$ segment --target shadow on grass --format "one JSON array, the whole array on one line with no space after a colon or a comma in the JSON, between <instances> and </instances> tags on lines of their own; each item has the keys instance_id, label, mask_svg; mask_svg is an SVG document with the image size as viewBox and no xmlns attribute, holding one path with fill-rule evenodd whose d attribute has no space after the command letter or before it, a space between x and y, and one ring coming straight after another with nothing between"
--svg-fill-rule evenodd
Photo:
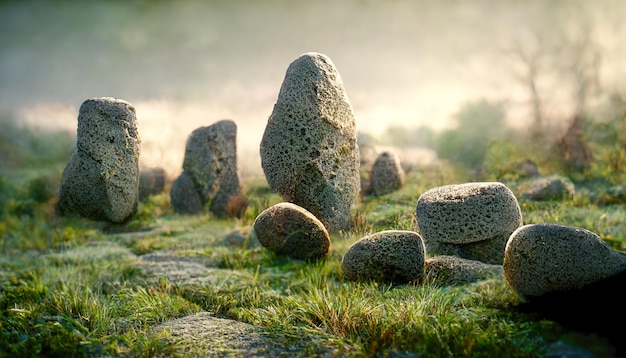
<instances>
[{"instance_id":1,"label":"shadow on grass","mask_svg":"<svg viewBox=\"0 0 626 358\"><path fill-rule=\"evenodd\" d=\"M626 271L619 274L585 286L579 290L568 292L555 292L539 297L527 297L524 302L513 308L518 312L530 315L538 320L552 320L565 329L577 332L586 335L595 335L605 339L615 348L615 355L619 357L626 356L626 341L622 327L626 319L626 312L623 308L624 300L621 289L626 285Z\"/></svg>"}]
</instances>

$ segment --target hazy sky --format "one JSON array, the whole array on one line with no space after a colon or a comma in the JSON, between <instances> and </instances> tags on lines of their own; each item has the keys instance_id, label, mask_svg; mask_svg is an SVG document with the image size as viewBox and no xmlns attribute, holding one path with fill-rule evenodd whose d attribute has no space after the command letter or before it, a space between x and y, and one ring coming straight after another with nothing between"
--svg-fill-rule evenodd
<instances>
[{"instance_id":1,"label":"hazy sky","mask_svg":"<svg viewBox=\"0 0 626 358\"><path fill-rule=\"evenodd\" d=\"M623 19L626 14L625 2L617 0L443 1L430 0L254 1L47 1L0 1L0 113L8 113L19 121L75 130L78 106L89 97L110 96L125 99L136 106L143 146L142 159L146 165L180 166L186 137L193 129L229 118L238 123L240 152L258 154L258 145L288 65L303 52L319 52L329 56L338 68L355 112L359 131L376 134L390 125L444 127L463 103L483 99L506 101L513 122L525 122L528 112L528 94L520 77L525 71L513 49L520 48L529 55L546 53L562 40L566 43L589 33L602 57L602 86L624 91L623 80L626 75ZM556 113L568 111L568 88L546 78L540 89L554 98Z\"/></svg>"}]
</instances>

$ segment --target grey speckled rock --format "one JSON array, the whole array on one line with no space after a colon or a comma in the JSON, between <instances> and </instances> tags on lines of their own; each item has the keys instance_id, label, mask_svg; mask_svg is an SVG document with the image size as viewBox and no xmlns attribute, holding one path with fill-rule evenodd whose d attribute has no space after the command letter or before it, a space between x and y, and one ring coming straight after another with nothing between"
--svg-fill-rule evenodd
<instances>
[{"instance_id":1,"label":"grey speckled rock","mask_svg":"<svg viewBox=\"0 0 626 358\"><path fill-rule=\"evenodd\" d=\"M342 258L342 270L347 279L352 281L363 280L373 280L379 282L385 282L403 284L421 279L424 272L424 249L422 239L418 233L410 231L389 230L380 232L364 237L353 244Z\"/></svg>"},{"instance_id":2,"label":"grey speckled rock","mask_svg":"<svg viewBox=\"0 0 626 358\"><path fill-rule=\"evenodd\" d=\"M253 227L256 238L263 246L279 255L286 255L296 259L313 260L325 257L330 250L330 241L328 233L324 226L314 215L303 208L291 203L278 203L260 213L255 220Z\"/></svg>"},{"instance_id":3,"label":"grey speckled rock","mask_svg":"<svg viewBox=\"0 0 626 358\"><path fill-rule=\"evenodd\" d=\"M174 211L182 213L198 213L202 211L205 205L209 204L209 210L218 217L227 215L231 200L239 200L242 196L237 169L236 142L237 126L232 120L221 120L209 126L195 129L190 135L187 141L183 165L183 174L189 177L193 183L194 189L199 196L202 204L201 209L193 212L188 211L192 208L196 210L197 206L185 205L186 197L176 197L177 193L173 188L170 195ZM180 207L173 203L181 203Z\"/></svg>"},{"instance_id":4,"label":"grey speckled rock","mask_svg":"<svg viewBox=\"0 0 626 358\"><path fill-rule=\"evenodd\" d=\"M569 178L554 175L556 176L543 177L531 180L521 185L521 189L525 198L532 200L538 201L547 200L556 200L574 197L575 191L575 186Z\"/></svg>"},{"instance_id":5,"label":"grey speckled rock","mask_svg":"<svg viewBox=\"0 0 626 358\"><path fill-rule=\"evenodd\" d=\"M405 174L399 159L395 153L391 151L382 151L377 157L372 168L370 180L371 190L374 195L378 196L388 194L398 190L404 185L405 178Z\"/></svg>"},{"instance_id":6,"label":"grey speckled rock","mask_svg":"<svg viewBox=\"0 0 626 358\"><path fill-rule=\"evenodd\" d=\"M352 226L351 212L359 197L360 186L359 161L356 132L356 125L353 111L343 87L343 83L337 70L329 58L318 53L306 53L292 62L288 68L272 113L267 123L260 146L260 151L262 167L270 187L278 192L285 201L294 203L308 210L321 220L329 231L346 230Z\"/></svg>"},{"instance_id":7,"label":"grey speckled rock","mask_svg":"<svg viewBox=\"0 0 626 358\"><path fill-rule=\"evenodd\" d=\"M165 187L165 169L158 167L152 168L147 168L140 170L139 181L139 187L138 196L140 201L143 201L147 199L152 195L157 195L163 192Z\"/></svg>"},{"instance_id":8,"label":"grey speckled rock","mask_svg":"<svg viewBox=\"0 0 626 358\"><path fill-rule=\"evenodd\" d=\"M510 234L522 224L522 214L517 200L511 190L503 184L498 182L478 182L453 185L449 185L433 188L423 193L418 200L416 214L419 230L429 255L452 255L493 264L501 264L503 259L505 246Z\"/></svg>"},{"instance_id":9,"label":"grey speckled rock","mask_svg":"<svg viewBox=\"0 0 626 358\"><path fill-rule=\"evenodd\" d=\"M130 219L136 210L138 198L140 140L137 128L135 108L129 103L123 100L106 97L89 99L82 104L79 111L76 149L64 170L60 183L58 208L61 214L78 214L88 218L119 223Z\"/></svg>"},{"instance_id":10,"label":"grey speckled rock","mask_svg":"<svg viewBox=\"0 0 626 358\"><path fill-rule=\"evenodd\" d=\"M170 190L170 199L172 207L177 213L184 214L194 214L202 212L204 205L201 195L198 193L193 180L189 174L183 171L175 181L174 181Z\"/></svg>"},{"instance_id":11,"label":"grey speckled rock","mask_svg":"<svg viewBox=\"0 0 626 358\"><path fill-rule=\"evenodd\" d=\"M434 284L444 286L465 284L487 279L494 277L502 276L503 270L502 265L498 265L486 264L482 262L473 260L469 260L454 256L447 256L443 255L433 257L426 260L425 265L426 281L430 284Z\"/></svg>"},{"instance_id":12,"label":"grey speckled rock","mask_svg":"<svg viewBox=\"0 0 626 358\"><path fill-rule=\"evenodd\" d=\"M523 297L532 296L540 296L552 292L569 291L579 289L588 284L610 277L626 270L626 255L612 249L594 233L582 228L552 224L535 224L522 226L511 235L506 247L504 262L504 276L510 287Z\"/></svg>"}]
</instances>

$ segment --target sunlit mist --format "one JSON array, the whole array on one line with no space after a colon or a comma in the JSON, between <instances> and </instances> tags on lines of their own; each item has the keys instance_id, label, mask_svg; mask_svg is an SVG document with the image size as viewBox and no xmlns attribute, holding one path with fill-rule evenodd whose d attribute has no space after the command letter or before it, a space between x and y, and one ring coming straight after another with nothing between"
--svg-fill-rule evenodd
<instances>
[{"instance_id":1,"label":"sunlit mist","mask_svg":"<svg viewBox=\"0 0 626 358\"><path fill-rule=\"evenodd\" d=\"M338 68L356 116L358 130L375 137L391 126L416 127L427 126L439 131L450 126L450 119L464 103L483 100L505 103L508 124L523 129L531 123L531 98L525 78L531 59L537 72L536 82L546 116L556 123L572 115L575 109L575 59L583 59L597 70L587 101L590 106L605 99L604 95L626 90L623 80L626 76L626 28L623 24L626 3L618 0L530 1L415 1L405 0L383 1L358 0L338 1L138 1L98 2L64 1L6 1L0 3L0 112L23 124L75 132L79 105L87 98L109 96L128 100L136 108L142 142L141 166L163 166L171 177L180 173L186 138L193 129L229 118L238 124L239 167L243 176L259 173L258 145L288 65L302 53L314 51L328 55Z\"/></svg>"}]
</instances>

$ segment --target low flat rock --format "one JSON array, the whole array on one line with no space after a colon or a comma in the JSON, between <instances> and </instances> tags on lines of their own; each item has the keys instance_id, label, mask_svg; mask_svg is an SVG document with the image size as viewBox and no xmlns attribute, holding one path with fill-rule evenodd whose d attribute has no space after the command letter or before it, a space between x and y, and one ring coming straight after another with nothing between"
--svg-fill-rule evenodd
<instances>
[{"instance_id":1,"label":"low flat rock","mask_svg":"<svg viewBox=\"0 0 626 358\"><path fill-rule=\"evenodd\" d=\"M567 199L573 197L575 193L575 185L569 178L555 175L552 176L537 178L530 180L520 185L523 193L522 195L530 200L539 201L543 201Z\"/></svg>"},{"instance_id":2,"label":"low flat rock","mask_svg":"<svg viewBox=\"0 0 626 358\"><path fill-rule=\"evenodd\" d=\"M426 281L430 284L434 284L442 286L459 285L471 283L495 277L502 276L503 270L502 265L498 265L486 264L482 262L474 260L469 260L454 256L446 256L442 255L433 257L426 260L425 265L425 271Z\"/></svg>"},{"instance_id":3,"label":"low flat rock","mask_svg":"<svg viewBox=\"0 0 626 358\"><path fill-rule=\"evenodd\" d=\"M329 235L321 221L305 209L295 204L283 202L274 205L260 213L253 224L253 229L257 239L263 246L279 255L285 255L295 259L314 260L325 257L330 249L330 240Z\"/></svg>"},{"instance_id":4,"label":"low flat rock","mask_svg":"<svg viewBox=\"0 0 626 358\"><path fill-rule=\"evenodd\" d=\"M261 329L252 325L234 320L219 318L214 316L207 312L200 312L192 315L163 323L153 328L153 334L166 330L171 332L171 341L176 344L177 353L213 357L289 357L298 356L299 347L282 345L262 333Z\"/></svg>"},{"instance_id":5,"label":"low flat rock","mask_svg":"<svg viewBox=\"0 0 626 358\"><path fill-rule=\"evenodd\" d=\"M174 253L166 252L156 252L140 256L139 266L146 274L155 278L160 277L166 277L170 282L178 284L211 285L223 284L228 281L243 281L251 278L245 272L209 267L199 258L184 256L179 256Z\"/></svg>"},{"instance_id":6,"label":"low flat rock","mask_svg":"<svg viewBox=\"0 0 626 358\"><path fill-rule=\"evenodd\" d=\"M352 281L369 280L402 284L417 281L422 278L424 271L424 249L421 237L418 233L410 231L392 230L383 231L361 238L350 247L342 259L342 270L347 279Z\"/></svg>"},{"instance_id":7,"label":"low flat rock","mask_svg":"<svg viewBox=\"0 0 626 358\"><path fill-rule=\"evenodd\" d=\"M507 243L503 265L505 278L510 287L523 297L535 297L554 292L561 292L574 291L580 289L586 285L614 276L626 270L626 254L615 251L594 233L585 229L577 227L553 224L533 224L523 226L514 232Z\"/></svg>"}]
</instances>

